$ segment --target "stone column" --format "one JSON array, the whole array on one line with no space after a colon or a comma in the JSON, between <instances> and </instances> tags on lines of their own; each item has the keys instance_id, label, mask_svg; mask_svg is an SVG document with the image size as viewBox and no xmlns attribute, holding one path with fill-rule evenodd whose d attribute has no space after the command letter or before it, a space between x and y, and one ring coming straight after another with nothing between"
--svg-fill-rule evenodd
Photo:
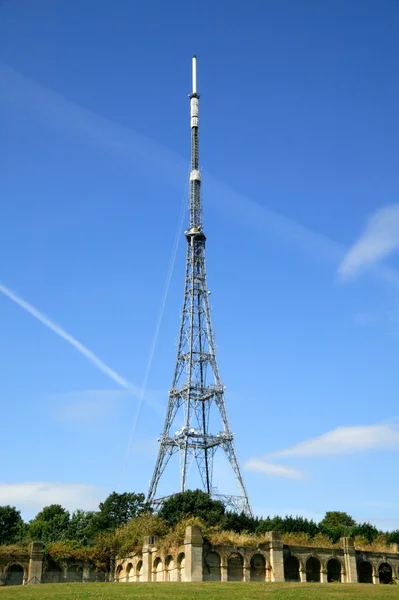
<instances>
[{"instance_id":1,"label":"stone column","mask_svg":"<svg viewBox=\"0 0 399 600\"><path fill-rule=\"evenodd\" d=\"M28 581L25 583L34 584L41 583L42 576L43 560L43 544L40 542L32 542L30 545L30 555L28 577Z\"/></svg>"},{"instance_id":2,"label":"stone column","mask_svg":"<svg viewBox=\"0 0 399 600\"><path fill-rule=\"evenodd\" d=\"M244 560L243 565L243 581L246 582L250 581L250 564L246 556L244 556L243 559Z\"/></svg>"},{"instance_id":3,"label":"stone column","mask_svg":"<svg viewBox=\"0 0 399 600\"><path fill-rule=\"evenodd\" d=\"M270 562L272 570L271 575L271 581L276 582L284 582L284 573L283 550L283 545L281 537L281 532L277 531L266 532L266 538L269 542Z\"/></svg>"},{"instance_id":4,"label":"stone column","mask_svg":"<svg viewBox=\"0 0 399 600\"><path fill-rule=\"evenodd\" d=\"M184 544L185 546L185 582L199 582L203 580L203 540L199 526L188 526L186 528Z\"/></svg>"},{"instance_id":5,"label":"stone column","mask_svg":"<svg viewBox=\"0 0 399 600\"><path fill-rule=\"evenodd\" d=\"M228 572L227 561L226 557L221 557L221 581L226 582L228 579Z\"/></svg>"},{"instance_id":6,"label":"stone column","mask_svg":"<svg viewBox=\"0 0 399 600\"><path fill-rule=\"evenodd\" d=\"M300 564L299 571L300 582L305 583L306 583L306 567Z\"/></svg>"},{"instance_id":7,"label":"stone column","mask_svg":"<svg viewBox=\"0 0 399 600\"><path fill-rule=\"evenodd\" d=\"M327 572L328 571L322 568L320 574L320 582L323 583L327 583L328 579Z\"/></svg>"},{"instance_id":8,"label":"stone column","mask_svg":"<svg viewBox=\"0 0 399 600\"><path fill-rule=\"evenodd\" d=\"M153 545L156 543L157 539L155 536L145 536L144 539L142 555L142 563L143 561L141 581L146 582L150 582L152 578L152 557Z\"/></svg>"},{"instance_id":9,"label":"stone column","mask_svg":"<svg viewBox=\"0 0 399 600\"><path fill-rule=\"evenodd\" d=\"M91 576L91 566L89 562L84 562L83 569L83 582L90 582Z\"/></svg>"},{"instance_id":10,"label":"stone column","mask_svg":"<svg viewBox=\"0 0 399 600\"><path fill-rule=\"evenodd\" d=\"M344 560L346 575L346 583L357 583L358 581L357 567L356 558L356 554L354 546L354 540L348 537L344 537L340 539L344 554Z\"/></svg>"}]
</instances>

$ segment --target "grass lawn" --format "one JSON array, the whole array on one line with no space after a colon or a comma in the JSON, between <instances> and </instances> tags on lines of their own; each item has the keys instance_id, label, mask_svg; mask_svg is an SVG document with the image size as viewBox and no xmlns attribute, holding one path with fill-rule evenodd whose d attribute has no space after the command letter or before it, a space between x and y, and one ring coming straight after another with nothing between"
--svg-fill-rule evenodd
<instances>
[{"instance_id":1,"label":"grass lawn","mask_svg":"<svg viewBox=\"0 0 399 600\"><path fill-rule=\"evenodd\" d=\"M178 583L137 584L94 583L90 584L53 584L21 586L0 587L0 600L9 600L13 599L30 600L48 599L55 600L91 600L101 599L120 600L125 599L146 600L152 599L167 600L175 599L188 600L259 600L263 598L269 598L273 600L331 600L361 599L399 598L399 585L347 584L255 583L228 583L210 582L186 584Z\"/></svg>"}]
</instances>

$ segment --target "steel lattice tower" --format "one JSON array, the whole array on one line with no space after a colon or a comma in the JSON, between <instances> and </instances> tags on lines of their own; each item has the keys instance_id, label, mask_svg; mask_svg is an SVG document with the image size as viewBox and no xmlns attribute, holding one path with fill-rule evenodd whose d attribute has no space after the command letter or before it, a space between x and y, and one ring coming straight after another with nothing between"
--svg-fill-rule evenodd
<instances>
[{"instance_id":1,"label":"steel lattice tower","mask_svg":"<svg viewBox=\"0 0 399 600\"><path fill-rule=\"evenodd\" d=\"M206 238L203 232L203 221L201 195L201 176L199 168L198 96L196 82L196 56L192 61L192 92L190 96L191 122L190 222L189 229L184 233L187 240L186 269L184 299L178 344L177 358L172 387L169 392L169 399L163 434L159 439L160 448L148 495L148 501L153 504L161 503L163 499L155 499L158 484L171 456L179 452L180 464L180 491L187 490L188 471L192 463L196 462L205 492L224 501L226 505L240 512L252 514L247 494L237 459L232 434L229 427L224 398L224 387L221 382L217 362L206 278L205 245ZM217 448L223 448L234 472L240 492L237 496L216 494L212 486L213 459ZM209 430L211 408L213 404L217 407L223 428L219 433L211 434ZM184 425L173 434L170 429L179 416L183 418Z\"/></svg>"}]
</instances>

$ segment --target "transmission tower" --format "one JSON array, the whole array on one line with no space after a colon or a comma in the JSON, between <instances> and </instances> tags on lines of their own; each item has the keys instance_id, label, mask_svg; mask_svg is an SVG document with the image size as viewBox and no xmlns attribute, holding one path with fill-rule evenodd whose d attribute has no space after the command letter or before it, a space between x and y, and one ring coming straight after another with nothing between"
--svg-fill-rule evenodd
<instances>
[{"instance_id":1,"label":"transmission tower","mask_svg":"<svg viewBox=\"0 0 399 600\"><path fill-rule=\"evenodd\" d=\"M233 439L229 426L224 398L224 387L221 382L217 362L206 278L205 246L206 238L203 231L203 220L201 196L201 176L199 168L199 129L198 112L199 98L196 79L196 56L192 60L192 92L189 96L191 113L191 161L190 184L190 223L185 235L187 243L185 287L176 363L172 387L169 392L168 406L163 433L159 439L160 448L148 495L148 501L154 505L161 504L165 498L155 499L160 479L172 455L179 453L180 471L180 491L186 491L189 469L196 462L204 491L236 510L251 515L251 508L237 459ZM212 485L213 459L218 448L224 449L236 477L239 493L235 496L218 494ZM216 413L222 425L222 430L215 434L209 432L211 407L216 407ZM170 430L175 423L183 424L174 433Z\"/></svg>"}]
</instances>

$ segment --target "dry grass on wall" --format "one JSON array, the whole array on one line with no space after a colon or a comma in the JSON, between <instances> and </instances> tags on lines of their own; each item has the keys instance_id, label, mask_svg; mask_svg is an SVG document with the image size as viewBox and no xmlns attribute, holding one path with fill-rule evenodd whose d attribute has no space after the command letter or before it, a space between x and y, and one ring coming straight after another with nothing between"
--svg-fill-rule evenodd
<instances>
[{"instance_id":1,"label":"dry grass on wall","mask_svg":"<svg viewBox=\"0 0 399 600\"><path fill-rule=\"evenodd\" d=\"M286 533L282 535L282 540L284 544L294 546L303 546L323 548L341 548L340 542L334 543L326 536L320 533L313 537L309 536L309 534L303 533Z\"/></svg>"},{"instance_id":2,"label":"dry grass on wall","mask_svg":"<svg viewBox=\"0 0 399 600\"><path fill-rule=\"evenodd\" d=\"M364 536L355 536L354 541L356 550L359 550L371 552L397 552L397 545L388 543L386 535L382 534L376 537L371 544Z\"/></svg>"}]
</instances>

